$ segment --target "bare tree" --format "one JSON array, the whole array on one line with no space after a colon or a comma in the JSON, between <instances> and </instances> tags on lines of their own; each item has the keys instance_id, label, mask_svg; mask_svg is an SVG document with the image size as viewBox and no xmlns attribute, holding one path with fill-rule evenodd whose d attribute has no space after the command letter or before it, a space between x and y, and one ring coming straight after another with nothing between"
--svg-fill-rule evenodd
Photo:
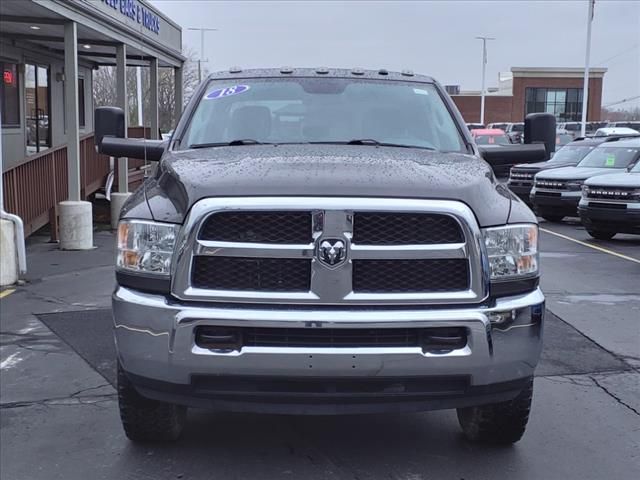
<instances>
[{"instance_id":1,"label":"bare tree","mask_svg":"<svg viewBox=\"0 0 640 480\"><path fill-rule=\"evenodd\" d=\"M161 131L166 132L174 128L177 122L175 115L175 98L174 77L173 68L160 68L158 78L158 91L159 125ZM116 67L105 66L95 71L93 79L94 105L99 106L116 105ZM197 63L195 54L192 50L188 50L183 53L187 59L183 67L183 84L185 105L198 85ZM137 113L138 109L136 67L127 67L126 77L128 104L128 117L129 125L140 125ZM148 68L142 67L142 91L143 117L145 126L149 126L148 112L150 111L150 81Z\"/></svg>"}]
</instances>

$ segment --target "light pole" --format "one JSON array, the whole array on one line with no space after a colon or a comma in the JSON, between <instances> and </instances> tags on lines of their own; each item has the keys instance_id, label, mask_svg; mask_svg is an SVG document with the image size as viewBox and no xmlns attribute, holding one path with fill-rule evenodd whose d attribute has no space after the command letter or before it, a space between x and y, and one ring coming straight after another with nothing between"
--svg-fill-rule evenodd
<instances>
[{"instance_id":1,"label":"light pole","mask_svg":"<svg viewBox=\"0 0 640 480\"><path fill-rule=\"evenodd\" d=\"M189 27L188 30L195 31L200 31L201 48L200 49L200 57L198 61L198 78L200 83L202 80L202 62L206 62L209 60L204 59L204 36L205 32L210 31L217 31L217 29L211 28L207 28Z\"/></svg>"},{"instance_id":2,"label":"light pole","mask_svg":"<svg viewBox=\"0 0 640 480\"><path fill-rule=\"evenodd\" d=\"M489 40L496 40L492 37L480 36L476 37L476 39L482 40L483 44L482 63L482 75L481 96L481 100L480 123L484 124L485 100L485 79L486 73L487 55L486 42Z\"/></svg>"},{"instance_id":3,"label":"light pole","mask_svg":"<svg viewBox=\"0 0 640 480\"><path fill-rule=\"evenodd\" d=\"M581 137L585 137L586 131L587 112L588 106L589 69L591 38L591 28L594 12L594 8L595 0L588 0L587 36L586 42L585 63L583 87L582 116L581 114Z\"/></svg>"}]
</instances>

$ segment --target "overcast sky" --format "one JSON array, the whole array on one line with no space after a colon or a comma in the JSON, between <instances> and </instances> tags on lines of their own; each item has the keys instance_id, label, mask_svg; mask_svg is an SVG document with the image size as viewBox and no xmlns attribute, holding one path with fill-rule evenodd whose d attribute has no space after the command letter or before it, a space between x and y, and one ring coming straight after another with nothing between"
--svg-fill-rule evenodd
<instances>
[{"instance_id":1,"label":"overcast sky","mask_svg":"<svg viewBox=\"0 0 640 480\"><path fill-rule=\"evenodd\" d=\"M497 38L488 45L487 86L497 86L498 72L508 72L512 66L557 67L580 67L584 66L587 0L557 1L376 1L289 1L273 2L265 1L151 0L161 11L183 27L183 43L200 54L200 33L186 30L191 27L218 28L216 32L206 32L205 56L209 71L221 70L237 65L244 67L293 66L311 66L385 68L396 70L409 69L434 76L443 84L460 84L464 90L479 90L481 81L481 42L473 38L481 34ZM640 0L596 0L593 28L591 60L593 66L603 66L609 69L604 81L604 106L640 94ZM637 100L624 106L640 105Z\"/></svg>"}]
</instances>

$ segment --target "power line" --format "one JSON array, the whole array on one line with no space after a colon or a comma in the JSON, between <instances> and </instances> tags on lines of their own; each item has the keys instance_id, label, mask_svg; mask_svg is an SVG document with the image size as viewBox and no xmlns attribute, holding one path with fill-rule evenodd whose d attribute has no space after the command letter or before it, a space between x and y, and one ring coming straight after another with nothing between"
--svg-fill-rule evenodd
<instances>
[{"instance_id":1,"label":"power line","mask_svg":"<svg viewBox=\"0 0 640 480\"><path fill-rule=\"evenodd\" d=\"M615 102L605 105L603 106L606 108L608 107L617 105L630 102L635 100L640 99L640 95L636 95L638 96L631 97Z\"/></svg>"},{"instance_id":2,"label":"power line","mask_svg":"<svg viewBox=\"0 0 640 480\"><path fill-rule=\"evenodd\" d=\"M619 57L633 50L639 46L640 44L637 43L627 49L612 56L604 60L594 63L597 65L601 65L609 61Z\"/></svg>"}]
</instances>

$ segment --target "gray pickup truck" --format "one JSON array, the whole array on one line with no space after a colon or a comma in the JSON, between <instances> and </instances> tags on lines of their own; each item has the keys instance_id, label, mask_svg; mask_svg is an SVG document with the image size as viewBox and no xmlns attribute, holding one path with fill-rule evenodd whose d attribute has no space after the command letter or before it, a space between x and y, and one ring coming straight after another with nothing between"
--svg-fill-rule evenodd
<instances>
[{"instance_id":1,"label":"gray pickup truck","mask_svg":"<svg viewBox=\"0 0 640 480\"><path fill-rule=\"evenodd\" d=\"M518 441L526 430L533 390L533 374L541 352L545 302L539 287L537 221L530 209L495 178L450 98L434 79L407 72L323 69L234 70L210 75L193 96L169 142L123 139L123 111L109 106L95 110L98 150L115 157L143 158L159 162L154 172L123 207L117 234L117 286L113 296L114 329L118 355L118 387L121 417L127 436L134 441L173 440L182 432L187 407L207 407L225 411L288 414L356 414L456 408L462 429L470 440L506 444ZM514 146L484 154L496 161L515 163L521 150L546 152L543 145Z\"/></svg>"}]
</instances>

